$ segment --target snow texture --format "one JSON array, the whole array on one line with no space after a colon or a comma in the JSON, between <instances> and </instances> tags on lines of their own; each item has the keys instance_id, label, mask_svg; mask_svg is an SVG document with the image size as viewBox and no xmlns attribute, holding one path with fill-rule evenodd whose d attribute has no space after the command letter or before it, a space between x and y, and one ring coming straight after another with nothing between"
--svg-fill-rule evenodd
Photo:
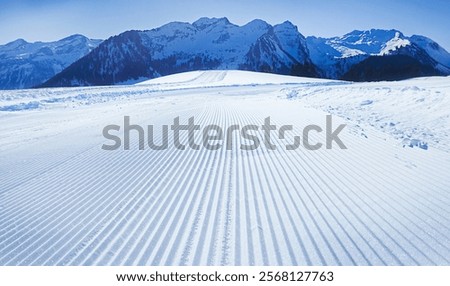
<instances>
[{"instance_id":1,"label":"snow texture","mask_svg":"<svg viewBox=\"0 0 450 286\"><path fill-rule=\"evenodd\" d=\"M0 92L0 265L450 265L450 198L449 109L450 77L426 78L390 83L353 83L230 71L199 71L161 78L131 86L44 89ZM137 150L137 140L133 141L132 150L105 151L101 149L102 143L111 143L102 136L102 128L109 124L123 125L124 115L129 115L133 124L155 125L157 139L162 139L158 126L171 123L177 115L183 123L193 116L198 125L216 124L225 128L231 125L262 124L268 115L275 125L292 124L295 130L283 139L272 138L277 150L258 149L253 151L219 149L215 151L177 150L172 147L165 151ZM348 123L340 136L348 149L340 149L309 151L302 147L289 152L283 147L308 124L324 125L328 113L334 114L333 125ZM323 133L310 132L311 142L324 141ZM237 147L244 139L235 135L233 142ZM197 132L195 139L200 142L201 133ZM408 147L401 139L409 138Z\"/></svg>"}]
</instances>

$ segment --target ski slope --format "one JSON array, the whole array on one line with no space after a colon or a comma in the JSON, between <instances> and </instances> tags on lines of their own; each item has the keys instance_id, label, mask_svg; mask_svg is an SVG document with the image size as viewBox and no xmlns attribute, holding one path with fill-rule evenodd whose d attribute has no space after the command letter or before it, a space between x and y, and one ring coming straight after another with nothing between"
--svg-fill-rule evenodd
<instances>
[{"instance_id":1,"label":"ski slope","mask_svg":"<svg viewBox=\"0 0 450 286\"><path fill-rule=\"evenodd\" d=\"M68 88L0 92L0 265L450 265L450 156L449 152L450 78L429 78L387 83L353 83L234 71L198 71L151 80L132 86ZM157 141L161 139L161 124L171 125L177 115L184 124L192 115L200 126L215 124L225 128L231 125L262 124L267 116L275 125L292 124L295 129L283 139L272 137L276 151L261 147L251 152L235 147L230 150L177 150L171 144L168 150L138 150L137 140L132 141L131 150L104 151L101 146L108 142L102 135L103 127L110 124L123 125L124 116L130 116L132 124L155 125ZM348 148L311 151L302 147L288 151L283 147L308 124L325 125L326 114L333 114L333 125L348 124L339 136ZM311 142L324 142L324 133L310 132ZM233 147L246 142L242 137L233 136ZM426 150L411 143L413 139L427 144ZM195 141L201 143L201 132L196 132Z\"/></svg>"}]
</instances>

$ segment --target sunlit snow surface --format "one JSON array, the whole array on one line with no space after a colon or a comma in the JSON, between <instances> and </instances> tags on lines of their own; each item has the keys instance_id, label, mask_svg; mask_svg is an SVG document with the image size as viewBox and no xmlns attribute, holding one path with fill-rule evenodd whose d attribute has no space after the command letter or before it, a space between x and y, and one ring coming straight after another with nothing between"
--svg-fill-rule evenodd
<instances>
[{"instance_id":1,"label":"sunlit snow surface","mask_svg":"<svg viewBox=\"0 0 450 286\"><path fill-rule=\"evenodd\" d=\"M200 71L160 78L132 86L0 91L0 265L341 265L450 265L450 224L450 78L422 78L398 82L352 83L233 71ZM216 124L225 128L231 125L262 124L269 115L274 125L293 124L295 129L283 140L272 137L277 149L272 151L262 147L254 151L244 151L236 147L245 140L235 135L233 150L177 150L172 147L165 151L137 150L137 140L133 141L132 150L105 151L101 149L102 143L112 143L102 137L102 128L109 124L123 125L123 116L130 116L132 124L154 125L160 137L161 124L171 125L177 115L184 124L192 115L200 126ZM341 151L335 143L332 150L309 151L302 147L292 152L283 148L310 123L325 127L325 114L333 114L333 125L348 124L340 137L349 149ZM325 135L311 132L311 142L323 142ZM196 141L201 144L201 132L196 132Z\"/></svg>"}]
</instances>

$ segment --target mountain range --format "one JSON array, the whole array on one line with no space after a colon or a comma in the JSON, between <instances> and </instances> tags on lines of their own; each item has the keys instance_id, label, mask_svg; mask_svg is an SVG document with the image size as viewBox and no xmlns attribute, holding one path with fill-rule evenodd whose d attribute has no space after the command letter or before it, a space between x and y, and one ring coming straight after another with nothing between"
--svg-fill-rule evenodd
<instances>
[{"instance_id":1,"label":"mountain range","mask_svg":"<svg viewBox=\"0 0 450 286\"><path fill-rule=\"evenodd\" d=\"M80 35L75 35L53 43L28 43L23 40L18 40L0 47L0 89L24 88L37 86L44 87L107 85L130 83L176 73L194 70L233 69L268 72L289 75L361 81L396 80L421 76L450 75L450 54L430 38L416 35L409 37L396 30L385 30L375 29L364 31L355 30L343 36L330 38L304 37L295 25L288 21L273 26L261 20L254 20L242 26L231 24L227 18L201 18L193 23L173 22L152 30L141 31L131 30L112 37L104 41L88 39Z\"/></svg>"},{"instance_id":2,"label":"mountain range","mask_svg":"<svg viewBox=\"0 0 450 286\"><path fill-rule=\"evenodd\" d=\"M29 43L22 39L14 41L0 47L0 89L14 89L27 88L39 85L46 81L66 68L70 65L90 52L99 45L103 41L89 39L81 35L72 35L72 36L53 42L43 42Z\"/></svg>"}]
</instances>

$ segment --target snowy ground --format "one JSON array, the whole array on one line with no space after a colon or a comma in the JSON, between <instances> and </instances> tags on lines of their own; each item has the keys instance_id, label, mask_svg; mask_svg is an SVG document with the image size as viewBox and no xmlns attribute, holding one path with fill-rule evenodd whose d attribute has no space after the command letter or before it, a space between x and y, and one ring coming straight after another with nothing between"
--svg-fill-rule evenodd
<instances>
[{"instance_id":1,"label":"snowy ground","mask_svg":"<svg viewBox=\"0 0 450 286\"><path fill-rule=\"evenodd\" d=\"M450 265L450 260L450 152L450 78L425 78L392 83L351 83L242 72L211 71L181 74L128 86L6 91L0 93L0 265L307 265ZM101 144L110 143L102 135L102 128L109 124L123 125L123 116L130 116L132 124L155 125L155 131L163 124L171 125L177 115L184 124L192 115L200 126L216 124L225 128L230 125L262 124L269 115L274 125L293 124L295 130L284 139L272 138L277 150L262 148L252 151L220 149L216 151L200 150L137 150L136 139L131 150L104 151ZM285 151L284 146L308 124L325 125L325 115L334 114L333 125L348 124L340 136L348 149L309 151L302 147L294 151ZM324 135L311 132L311 142L324 141ZM236 146L245 140L235 135L233 142ZM196 141L200 143L201 133L196 132Z\"/></svg>"},{"instance_id":2,"label":"snowy ground","mask_svg":"<svg viewBox=\"0 0 450 286\"><path fill-rule=\"evenodd\" d=\"M286 98L298 99L309 106L323 110L346 119L351 128L364 136L366 126L368 125L382 131L399 140L401 145L408 145L416 141L450 153L450 77L435 77L414 79L397 82L358 83L338 86L334 85L325 88L321 85L286 89Z\"/></svg>"}]
</instances>

